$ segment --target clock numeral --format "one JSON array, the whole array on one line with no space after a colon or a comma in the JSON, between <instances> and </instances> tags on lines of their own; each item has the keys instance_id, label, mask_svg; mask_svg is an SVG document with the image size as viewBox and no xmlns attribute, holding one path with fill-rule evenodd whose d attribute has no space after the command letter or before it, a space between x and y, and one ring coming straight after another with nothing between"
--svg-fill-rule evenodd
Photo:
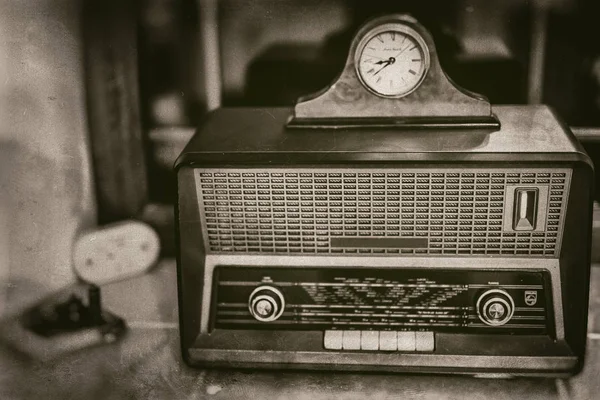
<instances>
[{"instance_id":1,"label":"clock numeral","mask_svg":"<svg viewBox=\"0 0 600 400\"><path fill-rule=\"evenodd\" d=\"M391 32L390 35L391 33L391 37L394 42L395 40L395 32Z\"/></svg>"},{"instance_id":2,"label":"clock numeral","mask_svg":"<svg viewBox=\"0 0 600 400\"><path fill-rule=\"evenodd\" d=\"M418 74L417 73L417 72L411 69L409 69L409 73L413 74L414 75Z\"/></svg>"},{"instance_id":3,"label":"clock numeral","mask_svg":"<svg viewBox=\"0 0 600 400\"><path fill-rule=\"evenodd\" d=\"M378 77L379 78L375 81L378 83L380 82L382 78L380 77L382 76Z\"/></svg>"},{"instance_id":4,"label":"clock numeral","mask_svg":"<svg viewBox=\"0 0 600 400\"><path fill-rule=\"evenodd\" d=\"M382 37L381 36L377 36L377 39L382 43L384 43L384 41Z\"/></svg>"},{"instance_id":5,"label":"clock numeral","mask_svg":"<svg viewBox=\"0 0 600 400\"><path fill-rule=\"evenodd\" d=\"M370 69L366 72L369 74L374 72L376 70L373 68Z\"/></svg>"},{"instance_id":6,"label":"clock numeral","mask_svg":"<svg viewBox=\"0 0 600 400\"><path fill-rule=\"evenodd\" d=\"M421 61L420 57L419 59L413 59L410 61L415 62Z\"/></svg>"}]
</instances>

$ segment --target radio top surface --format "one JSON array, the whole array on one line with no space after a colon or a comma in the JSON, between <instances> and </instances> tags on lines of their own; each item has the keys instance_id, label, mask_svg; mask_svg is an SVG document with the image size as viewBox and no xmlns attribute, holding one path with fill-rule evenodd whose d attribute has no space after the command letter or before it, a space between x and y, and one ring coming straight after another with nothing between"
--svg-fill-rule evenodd
<instances>
[{"instance_id":1,"label":"radio top surface","mask_svg":"<svg viewBox=\"0 0 600 400\"><path fill-rule=\"evenodd\" d=\"M214 111L205 120L198 133L187 146L177 164L203 160L202 154L247 153L383 153L393 158L393 154L438 152L457 153L581 153L582 157L587 157L573 135L560 124L551 110L545 106L497 106L492 109L502 125L499 130L462 128L450 129L441 128L407 129L396 127L374 127L330 129L326 128L304 129L288 129L286 123L293 111L288 108L225 108Z\"/></svg>"}]
</instances>

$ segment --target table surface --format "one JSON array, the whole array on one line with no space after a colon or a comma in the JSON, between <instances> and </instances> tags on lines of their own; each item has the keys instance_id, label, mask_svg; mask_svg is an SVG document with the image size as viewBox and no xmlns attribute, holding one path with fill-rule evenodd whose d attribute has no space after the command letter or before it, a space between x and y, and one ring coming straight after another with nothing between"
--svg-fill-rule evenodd
<instances>
[{"instance_id":1,"label":"table surface","mask_svg":"<svg viewBox=\"0 0 600 400\"><path fill-rule=\"evenodd\" d=\"M587 360L583 372L569 380L523 378L513 379L477 379L473 377L387 374L328 373L191 369L182 362L179 351L176 294L175 260L163 260L149 274L104 286L102 292L104 307L125 318L130 328L125 337L116 343L78 351L51 361L40 362L21 357L5 346L0 346L0 399L54 398L59 399L239 399L309 399L313 400L334 398L353 399L462 399L466 397L476 399L591 399L600 389L600 318L596 318L600 309L600 266L592 267L592 275ZM23 282L13 285L12 303L23 305L35 297L35 290Z\"/></svg>"}]
</instances>

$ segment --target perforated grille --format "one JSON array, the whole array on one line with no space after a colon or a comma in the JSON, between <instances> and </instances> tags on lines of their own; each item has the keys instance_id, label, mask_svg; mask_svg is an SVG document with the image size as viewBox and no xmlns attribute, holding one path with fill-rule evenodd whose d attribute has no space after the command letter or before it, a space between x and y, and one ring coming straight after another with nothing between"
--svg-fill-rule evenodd
<instances>
[{"instance_id":1,"label":"perforated grille","mask_svg":"<svg viewBox=\"0 0 600 400\"><path fill-rule=\"evenodd\" d=\"M310 169L198 169L196 177L206 249L213 253L318 253L331 254L482 255L491 254L552 257L558 254L570 178L570 170L530 169L526 170L458 169L364 169L340 170L314 168ZM505 224L507 191L515 185L538 187L548 196L540 201L544 224L532 232L515 232Z\"/></svg>"}]
</instances>

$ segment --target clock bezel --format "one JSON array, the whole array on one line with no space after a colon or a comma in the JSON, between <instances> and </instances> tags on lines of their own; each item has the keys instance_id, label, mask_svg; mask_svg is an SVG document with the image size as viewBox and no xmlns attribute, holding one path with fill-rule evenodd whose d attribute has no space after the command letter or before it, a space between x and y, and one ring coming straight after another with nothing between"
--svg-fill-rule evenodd
<instances>
[{"instance_id":1,"label":"clock bezel","mask_svg":"<svg viewBox=\"0 0 600 400\"><path fill-rule=\"evenodd\" d=\"M419 33L411 27L399 22L392 22L380 25L372 29L364 35L358 43L354 57L354 69L360 83L371 93L383 98L390 98L395 99L405 97L413 92L420 87L429 72L430 66L430 51L425 41ZM418 82L409 90L399 94L387 95L379 92L368 84L363 78L360 68L360 62L366 45L376 36L382 33L391 31L401 33L412 38L421 48L423 55L424 67L424 71Z\"/></svg>"}]
</instances>

